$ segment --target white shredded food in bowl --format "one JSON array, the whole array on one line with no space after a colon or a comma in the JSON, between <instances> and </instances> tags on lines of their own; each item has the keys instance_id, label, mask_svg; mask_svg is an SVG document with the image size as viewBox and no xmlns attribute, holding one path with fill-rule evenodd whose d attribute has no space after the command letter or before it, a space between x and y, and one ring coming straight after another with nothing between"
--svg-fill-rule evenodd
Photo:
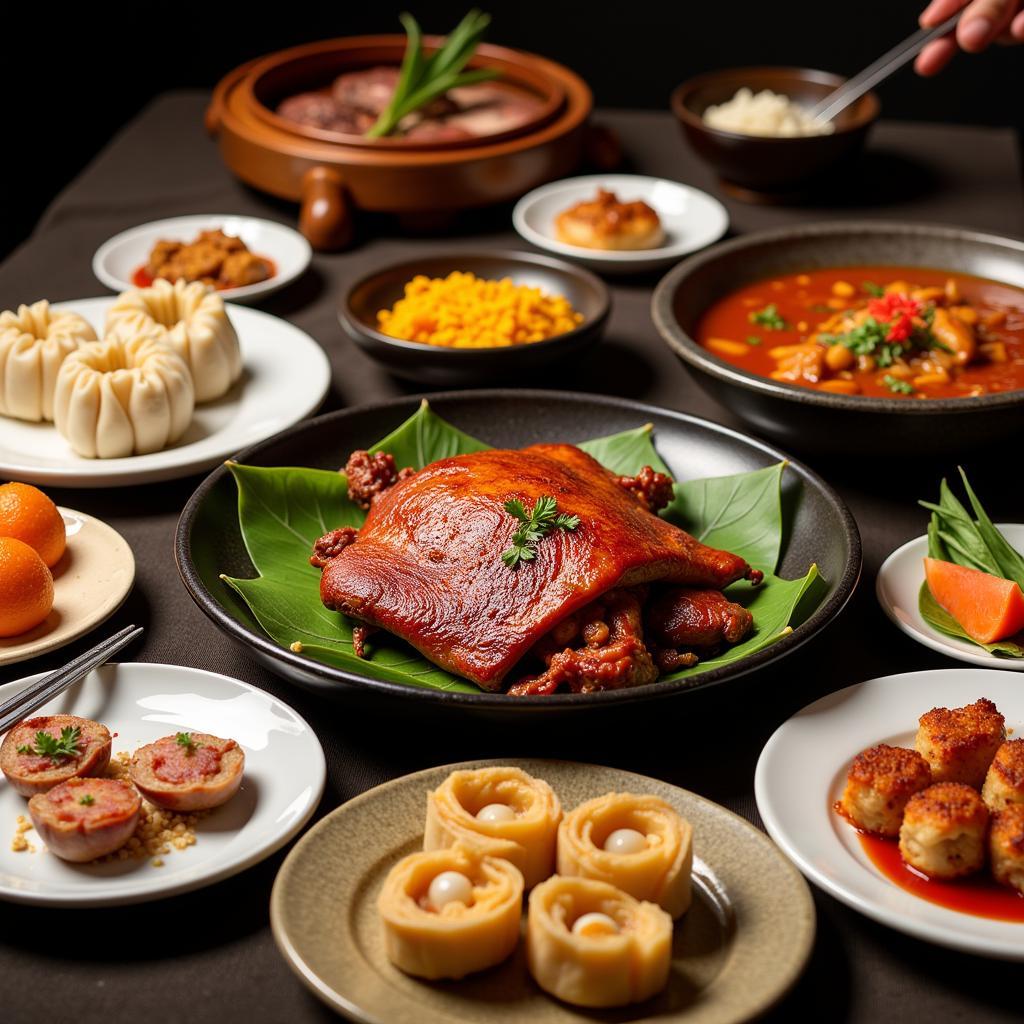
<instances>
[{"instance_id":1,"label":"white shredded food in bowl","mask_svg":"<svg viewBox=\"0 0 1024 1024\"><path fill-rule=\"evenodd\" d=\"M709 106L703 114L703 120L709 127L748 135L778 137L792 137L834 133L833 122L821 122L811 117L807 110L786 96L766 89L755 94L748 87L742 87L725 103Z\"/></svg>"}]
</instances>

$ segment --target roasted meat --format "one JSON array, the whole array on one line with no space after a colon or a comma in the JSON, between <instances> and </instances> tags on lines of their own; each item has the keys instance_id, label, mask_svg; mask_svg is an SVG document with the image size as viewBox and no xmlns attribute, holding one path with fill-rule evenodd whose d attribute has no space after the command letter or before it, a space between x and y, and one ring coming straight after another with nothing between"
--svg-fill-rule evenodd
<instances>
[{"instance_id":1,"label":"roasted meat","mask_svg":"<svg viewBox=\"0 0 1024 1024\"><path fill-rule=\"evenodd\" d=\"M662 648L693 648L712 650L719 648L723 643L736 644L748 634L753 624L752 614L744 607L727 599L718 589L663 588L652 598L647 610L647 624L652 642Z\"/></svg>"},{"instance_id":2,"label":"roasted meat","mask_svg":"<svg viewBox=\"0 0 1024 1024\"><path fill-rule=\"evenodd\" d=\"M707 547L647 509L645 501L582 450L569 445L537 445L519 451L491 450L439 460L403 480L388 466L386 490L373 490L377 475L372 472L365 498L370 510L357 538L327 562L320 585L325 606L405 639L431 661L490 690L500 689L508 673L553 627L612 590L657 581L699 588L721 588L738 579L761 577L740 556ZM513 498L529 509L545 496L555 497L559 511L579 518L576 529L553 530L537 543L531 559L512 568L502 559L523 524L504 507ZM595 673L577 657L575 668L563 667L582 687L594 688ZM632 656L632 679L653 680L649 663ZM622 623L617 633L609 621L610 643L629 640Z\"/></svg>"}]
</instances>

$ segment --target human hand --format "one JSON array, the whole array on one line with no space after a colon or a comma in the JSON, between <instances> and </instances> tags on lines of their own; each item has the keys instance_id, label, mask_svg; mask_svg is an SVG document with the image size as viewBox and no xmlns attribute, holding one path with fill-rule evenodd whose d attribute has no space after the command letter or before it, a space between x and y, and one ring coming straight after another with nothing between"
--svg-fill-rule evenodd
<instances>
[{"instance_id":1,"label":"human hand","mask_svg":"<svg viewBox=\"0 0 1024 1024\"><path fill-rule=\"evenodd\" d=\"M934 27L963 9L963 13L953 33L930 43L921 51L915 62L915 71L924 76L934 75L945 67L960 48L969 53L981 52L993 42L1012 43L1024 43L1024 0L933 0L918 18L922 27Z\"/></svg>"}]
</instances>

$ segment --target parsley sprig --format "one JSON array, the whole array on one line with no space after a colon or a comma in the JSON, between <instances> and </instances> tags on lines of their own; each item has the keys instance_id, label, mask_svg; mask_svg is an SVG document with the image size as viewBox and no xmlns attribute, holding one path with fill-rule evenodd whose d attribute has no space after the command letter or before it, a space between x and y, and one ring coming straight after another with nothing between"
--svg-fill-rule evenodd
<instances>
[{"instance_id":1,"label":"parsley sprig","mask_svg":"<svg viewBox=\"0 0 1024 1024\"><path fill-rule=\"evenodd\" d=\"M520 563L534 560L536 556L536 544L553 529L568 531L574 531L580 524L579 516L558 512L556 499L550 495L539 497L529 514L520 499L510 499L504 503L505 510L521 523L512 538L512 546L501 554L502 561L510 568L514 568Z\"/></svg>"},{"instance_id":2,"label":"parsley sprig","mask_svg":"<svg viewBox=\"0 0 1024 1024\"><path fill-rule=\"evenodd\" d=\"M887 387L889 391L895 394L914 395L914 388L910 383L891 374L885 374L882 379L882 383Z\"/></svg>"},{"instance_id":3,"label":"parsley sprig","mask_svg":"<svg viewBox=\"0 0 1024 1024\"><path fill-rule=\"evenodd\" d=\"M175 736L176 743L184 748L187 755L192 755L196 749L203 745L195 741L191 733L182 732L178 732Z\"/></svg>"},{"instance_id":4,"label":"parsley sprig","mask_svg":"<svg viewBox=\"0 0 1024 1024\"><path fill-rule=\"evenodd\" d=\"M95 802L95 798L91 794L87 794L83 796L78 801L80 805L89 806L93 805Z\"/></svg>"},{"instance_id":5,"label":"parsley sprig","mask_svg":"<svg viewBox=\"0 0 1024 1024\"><path fill-rule=\"evenodd\" d=\"M81 728L77 726L63 728L59 739L44 731L37 731L34 746L25 744L19 746L16 751L20 754L29 754L37 756L49 756L51 759L77 757L81 752L78 745L81 739Z\"/></svg>"}]
</instances>

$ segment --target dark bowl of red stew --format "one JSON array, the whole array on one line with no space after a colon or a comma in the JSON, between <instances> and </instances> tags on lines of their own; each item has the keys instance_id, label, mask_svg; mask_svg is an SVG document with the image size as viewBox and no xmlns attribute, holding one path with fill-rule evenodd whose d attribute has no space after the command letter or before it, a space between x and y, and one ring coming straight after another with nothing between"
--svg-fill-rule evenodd
<instances>
[{"instance_id":1,"label":"dark bowl of red stew","mask_svg":"<svg viewBox=\"0 0 1024 1024\"><path fill-rule=\"evenodd\" d=\"M1021 437L1024 432L1024 242L947 226L873 222L820 224L753 234L712 247L678 265L659 283L652 301L652 315L660 334L707 392L757 432L803 452L887 456L951 454Z\"/></svg>"}]
</instances>

